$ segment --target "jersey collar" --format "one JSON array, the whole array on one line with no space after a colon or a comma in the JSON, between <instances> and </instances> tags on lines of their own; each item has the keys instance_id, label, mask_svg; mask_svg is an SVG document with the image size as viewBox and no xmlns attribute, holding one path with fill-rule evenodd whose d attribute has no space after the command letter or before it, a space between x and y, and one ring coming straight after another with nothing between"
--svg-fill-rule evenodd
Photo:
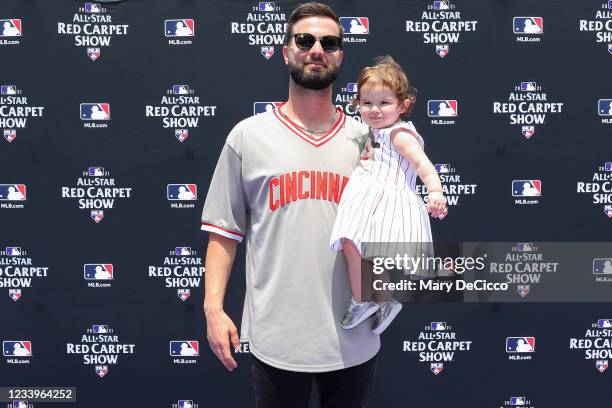
<instances>
[{"instance_id":1,"label":"jersey collar","mask_svg":"<svg viewBox=\"0 0 612 408\"><path fill-rule=\"evenodd\" d=\"M331 127L327 133L318 138L314 137L302 129L294 122L281 112L280 110L284 103L281 105L274 109L273 112L277 119L292 132L305 141L316 147L321 146L333 138L344 126L346 118L341 108L335 108L339 113L338 119L336 121Z\"/></svg>"}]
</instances>

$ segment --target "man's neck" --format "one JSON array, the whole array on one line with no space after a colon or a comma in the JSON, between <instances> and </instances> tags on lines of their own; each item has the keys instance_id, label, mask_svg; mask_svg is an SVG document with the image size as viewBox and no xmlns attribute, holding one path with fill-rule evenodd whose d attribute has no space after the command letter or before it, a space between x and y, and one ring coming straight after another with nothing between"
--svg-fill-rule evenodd
<instances>
[{"instance_id":1,"label":"man's neck","mask_svg":"<svg viewBox=\"0 0 612 408\"><path fill-rule=\"evenodd\" d=\"M298 85L290 78L289 91L289 97L287 102L283 107L283 113L306 128L311 129L317 129L325 126L329 124L335 112L332 102L332 85L322 90L312 90L304 88Z\"/></svg>"}]
</instances>

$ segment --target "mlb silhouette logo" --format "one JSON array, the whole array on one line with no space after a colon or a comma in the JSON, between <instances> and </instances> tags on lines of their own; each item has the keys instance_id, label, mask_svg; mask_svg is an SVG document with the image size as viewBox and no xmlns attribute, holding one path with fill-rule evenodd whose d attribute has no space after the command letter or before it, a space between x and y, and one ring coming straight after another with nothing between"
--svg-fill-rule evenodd
<instances>
[{"instance_id":1,"label":"mlb silhouette logo","mask_svg":"<svg viewBox=\"0 0 612 408\"><path fill-rule=\"evenodd\" d=\"M430 326L432 330L440 331L445 330L447 326L445 322L431 322Z\"/></svg>"},{"instance_id":2,"label":"mlb silhouette logo","mask_svg":"<svg viewBox=\"0 0 612 408\"><path fill-rule=\"evenodd\" d=\"M608 50L611 55L612 53L612 44L608 44Z\"/></svg>"},{"instance_id":3,"label":"mlb silhouette logo","mask_svg":"<svg viewBox=\"0 0 612 408\"><path fill-rule=\"evenodd\" d=\"M449 10L450 8L450 6L449 1L445 1L444 0L440 1L434 1L434 10Z\"/></svg>"},{"instance_id":4,"label":"mlb silhouette logo","mask_svg":"<svg viewBox=\"0 0 612 408\"><path fill-rule=\"evenodd\" d=\"M16 37L22 35L22 24L21 19L0 19L0 27L1 25L0 37Z\"/></svg>"},{"instance_id":5,"label":"mlb silhouette logo","mask_svg":"<svg viewBox=\"0 0 612 408\"><path fill-rule=\"evenodd\" d=\"M175 250L175 255L180 256L186 256L191 255L192 252L190 247L176 247Z\"/></svg>"},{"instance_id":6,"label":"mlb silhouette logo","mask_svg":"<svg viewBox=\"0 0 612 408\"><path fill-rule=\"evenodd\" d=\"M197 184L167 184L167 199L173 201L190 201L197 200Z\"/></svg>"},{"instance_id":7,"label":"mlb silhouette logo","mask_svg":"<svg viewBox=\"0 0 612 408\"><path fill-rule=\"evenodd\" d=\"M596 363L596 369L601 373L602 373L607 370L608 366L608 360L597 360Z\"/></svg>"},{"instance_id":8,"label":"mlb silhouette logo","mask_svg":"<svg viewBox=\"0 0 612 408\"><path fill-rule=\"evenodd\" d=\"M172 92L173 94L178 95L182 95L189 94L190 88L188 85L173 85Z\"/></svg>"},{"instance_id":9,"label":"mlb silhouette logo","mask_svg":"<svg viewBox=\"0 0 612 408\"><path fill-rule=\"evenodd\" d=\"M194 340L178 340L174 341L170 341L170 356L199 356L199 342Z\"/></svg>"},{"instance_id":10,"label":"mlb silhouette logo","mask_svg":"<svg viewBox=\"0 0 612 408\"><path fill-rule=\"evenodd\" d=\"M612 0L609 0L608 3L608 9L612 9Z\"/></svg>"},{"instance_id":11,"label":"mlb silhouette logo","mask_svg":"<svg viewBox=\"0 0 612 408\"><path fill-rule=\"evenodd\" d=\"M90 216L94 222L99 223L104 219L104 211L102 210L91 210Z\"/></svg>"},{"instance_id":12,"label":"mlb silhouette logo","mask_svg":"<svg viewBox=\"0 0 612 408\"><path fill-rule=\"evenodd\" d=\"M522 126L522 134L528 139L532 137L535 133L535 127L533 126Z\"/></svg>"},{"instance_id":13,"label":"mlb silhouette logo","mask_svg":"<svg viewBox=\"0 0 612 408\"><path fill-rule=\"evenodd\" d=\"M93 325L92 328L93 333L99 334L100 333L107 333L109 332L108 325Z\"/></svg>"},{"instance_id":14,"label":"mlb silhouette logo","mask_svg":"<svg viewBox=\"0 0 612 408\"><path fill-rule=\"evenodd\" d=\"M537 197L541 196L542 189L542 185L541 180L512 180L512 197Z\"/></svg>"},{"instance_id":15,"label":"mlb silhouette logo","mask_svg":"<svg viewBox=\"0 0 612 408\"><path fill-rule=\"evenodd\" d=\"M189 134L188 129L175 129L175 136L180 143L184 142L189 136Z\"/></svg>"},{"instance_id":16,"label":"mlb silhouette logo","mask_svg":"<svg viewBox=\"0 0 612 408\"><path fill-rule=\"evenodd\" d=\"M449 52L449 45L436 45L436 52L440 57L444 58Z\"/></svg>"},{"instance_id":17,"label":"mlb silhouette logo","mask_svg":"<svg viewBox=\"0 0 612 408\"><path fill-rule=\"evenodd\" d=\"M612 319L598 319L597 326L599 328L612 328Z\"/></svg>"},{"instance_id":18,"label":"mlb silhouette logo","mask_svg":"<svg viewBox=\"0 0 612 408\"><path fill-rule=\"evenodd\" d=\"M517 243L516 247L516 251L519 252L530 252L533 250L532 245L531 243Z\"/></svg>"},{"instance_id":19,"label":"mlb silhouette logo","mask_svg":"<svg viewBox=\"0 0 612 408\"><path fill-rule=\"evenodd\" d=\"M604 166L605 171L609 171L608 172L612 171L612 162L606 162L604 165Z\"/></svg>"},{"instance_id":20,"label":"mlb silhouette logo","mask_svg":"<svg viewBox=\"0 0 612 408\"><path fill-rule=\"evenodd\" d=\"M537 86L536 82L522 82L521 81L520 86L521 91L527 92L528 91L535 91L537 90L536 86Z\"/></svg>"},{"instance_id":21,"label":"mlb silhouette logo","mask_svg":"<svg viewBox=\"0 0 612 408\"><path fill-rule=\"evenodd\" d=\"M612 205L605 205L604 208L604 212L608 217L612 217Z\"/></svg>"},{"instance_id":22,"label":"mlb silhouette logo","mask_svg":"<svg viewBox=\"0 0 612 408\"><path fill-rule=\"evenodd\" d=\"M358 84L356 83L347 83L346 90L347 88L347 92L352 93L357 93L358 91Z\"/></svg>"},{"instance_id":23,"label":"mlb silhouette logo","mask_svg":"<svg viewBox=\"0 0 612 408\"><path fill-rule=\"evenodd\" d=\"M428 100L428 117L454 117L458 116L458 104L457 100Z\"/></svg>"},{"instance_id":24,"label":"mlb silhouette logo","mask_svg":"<svg viewBox=\"0 0 612 408\"><path fill-rule=\"evenodd\" d=\"M22 293L21 289L9 289L9 296L12 300L16 302L17 301L21 298L22 294Z\"/></svg>"},{"instance_id":25,"label":"mlb silhouette logo","mask_svg":"<svg viewBox=\"0 0 612 408\"><path fill-rule=\"evenodd\" d=\"M273 2L259 2L258 5L258 10L261 12L267 12L274 11L275 9L275 3Z\"/></svg>"},{"instance_id":26,"label":"mlb silhouette logo","mask_svg":"<svg viewBox=\"0 0 612 408\"><path fill-rule=\"evenodd\" d=\"M88 170L88 176L95 177L105 176L104 175L104 168L102 167L89 167Z\"/></svg>"},{"instance_id":27,"label":"mlb silhouette logo","mask_svg":"<svg viewBox=\"0 0 612 408\"><path fill-rule=\"evenodd\" d=\"M448 164L435 164L435 166L434 166L437 173L442 174L449 173L450 171L450 165Z\"/></svg>"},{"instance_id":28,"label":"mlb silhouette logo","mask_svg":"<svg viewBox=\"0 0 612 408\"><path fill-rule=\"evenodd\" d=\"M261 50L260 50L262 57L263 55L266 59L270 59L274 54L274 50L275 51L273 46L261 46Z\"/></svg>"},{"instance_id":29,"label":"mlb silhouette logo","mask_svg":"<svg viewBox=\"0 0 612 408\"><path fill-rule=\"evenodd\" d=\"M603 274L607 275L612 274L612 258L595 258L593 261L593 274Z\"/></svg>"},{"instance_id":30,"label":"mlb silhouette logo","mask_svg":"<svg viewBox=\"0 0 612 408\"><path fill-rule=\"evenodd\" d=\"M3 341L3 355L6 357L28 357L32 356L32 348L31 341Z\"/></svg>"},{"instance_id":31,"label":"mlb silhouette logo","mask_svg":"<svg viewBox=\"0 0 612 408\"><path fill-rule=\"evenodd\" d=\"M20 256L22 253L21 248L19 247L7 247L5 252L7 256Z\"/></svg>"},{"instance_id":32,"label":"mlb silhouette logo","mask_svg":"<svg viewBox=\"0 0 612 408\"><path fill-rule=\"evenodd\" d=\"M27 197L26 185L22 184L0 184L0 201L26 201Z\"/></svg>"},{"instance_id":33,"label":"mlb silhouette logo","mask_svg":"<svg viewBox=\"0 0 612 408\"><path fill-rule=\"evenodd\" d=\"M369 34L369 21L368 17L340 17L340 23L342 24L345 34Z\"/></svg>"},{"instance_id":34,"label":"mlb silhouette logo","mask_svg":"<svg viewBox=\"0 0 612 408\"><path fill-rule=\"evenodd\" d=\"M253 106L254 110L254 115L271 111L276 108L282 106L283 102L254 102Z\"/></svg>"},{"instance_id":35,"label":"mlb silhouette logo","mask_svg":"<svg viewBox=\"0 0 612 408\"><path fill-rule=\"evenodd\" d=\"M95 367L95 371L97 375L101 378L102 378L108 374L109 370L108 366L106 365L96 365Z\"/></svg>"},{"instance_id":36,"label":"mlb silhouette logo","mask_svg":"<svg viewBox=\"0 0 612 408\"><path fill-rule=\"evenodd\" d=\"M16 130L14 129L4 129L3 132L4 137L10 144L16 137Z\"/></svg>"},{"instance_id":37,"label":"mlb silhouette logo","mask_svg":"<svg viewBox=\"0 0 612 408\"><path fill-rule=\"evenodd\" d=\"M612 116L612 99L599 99L598 102L598 112L599 116Z\"/></svg>"},{"instance_id":38,"label":"mlb silhouette logo","mask_svg":"<svg viewBox=\"0 0 612 408\"><path fill-rule=\"evenodd\" d=\"M431 363L430 370L436 375L440 374L443 370L443 363Z\"/></svg>"},{"instance_id":39,"label":"mlb silhouette logo","mask_svg":"<svg viewBox=\"0 0 612 408\"><path fill-rule=\"evenodd\" d=\"M14 85L2 85L0 88L0 94L3 95L16 95L17 93L17 87Z\"/></svg>"},{"instance_id":40,"label":"mlb silhouette logo","mask_svg":"<svg viewBox=\"0 0 612 408\"><path fill-rule=\"evenodd\" d=\"M190 296L190 289L177 289L177 295L182 301L186 301Z\"/></svg>"},{"instance_id":41,"label":"mlb silhouette logo","mask_svg":"<svg viewBox=\"0 0 612 408\"><path fill-rule=\"evenodd\" d=\"M80 103L80 116L82 120L110 120L110 105L107 103Z\"/></svg>"},{"instance_id":42,"label":"mlb silhouette logo","mask_svg":"<svg viewBox=\"0 0 612 408\"><path fill-rule=\"evenodd\" d=\"M113 265L111 264L84 264L84 278L87 280L113 280L114 276Z\"/></svg>"},{"instance_id":43,"label":"mlb silhouette logo","mask_svg":"<svg viewBox=\"0 0 612 408\"><path fill-rule=\"evenodd\" d=\"M28 408L32 407L32 404L29 404L28 401L22 400L13 400L12 404L12 408Z\"/></svg>"},{"instance_id":44,"label":"mlb silhouette logo","mask_svg":"<svg viewBox=\"0 0 612 408\"><path fill-rule=\"evenodd\" d=\"M517 293L522 297L526 297L530 290L530 285L518 285L517 288Z\"/></svg>"},{"instance_id":45,"label":"mlb silhouette logo","mask_svg":"<svg viewBox=\"0 0 612 408\"><path fill-rule=\"evenodd\" d=\"M87 48L87 54L92 61L96 61L100 56L100 48Z\"/></svg>"},{"instance_id":46,"label":"mlb silhouette logo","mask_svg":"<svg viewBox=\"0 0 612 408\"><path fill-rule=\"evenodd\" d=\"M178 403L178 408L194 408L194 405L192 400L179 400Z\"/></svg>"},{"instance_id":47,"label":"mlb silhouette logo","mask_svg":"<svg viewBox=\"0 0 612 408\"><path fill-rule=\"evenodd\" d=\"M99 5L95 3L85 3L85 7L84 8L86 13L100 13L101 11L101 9Z\"/></svg>"},{"instance_id":48,"label":"mlb silhouette logo","mask_svg":"<svg viewBox=\"0 0 612 408\"><path fill-rule=\"evenodd\" d=\"M510 404L512 406L524 406L525 404L525 397L511 397Z\"/></svg>"},{"instance_id":49,"label":"mlb silhouette logo","mask_svg":"<svg viewBox=\"0 0 612 408\"><path fill-rule=\"evenodd\" d=\"M165 28L165 37L184 37L195 36L195 25L193 19L173 19L169 20L165 20L164 24Z\"/></svg>"},{"instance_id":50,"label":"mlb silhouette logo","mask_svg":"<svg viewBox=\"0 0 612 408\"><path fill-rule=\"evenodd\" d=\"M506 349L507 353L531 353L535 352L535 337L506 337Z\"/></svg>"},{"instance_id":51,"label":"mlb silhouette logo","mask_svg":"<svg viewBox=\"0 0 612 408\"><path fill-rule=\"evenodd\" d=\"M543 34L543 17L513 17L513 32L516 34Z\"/></svg>"}]
</instances>

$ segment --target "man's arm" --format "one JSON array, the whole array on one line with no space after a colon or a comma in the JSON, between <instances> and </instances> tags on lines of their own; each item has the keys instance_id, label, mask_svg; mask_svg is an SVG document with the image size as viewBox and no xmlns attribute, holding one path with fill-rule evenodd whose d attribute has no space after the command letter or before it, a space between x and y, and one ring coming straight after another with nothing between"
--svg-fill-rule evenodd
<instances>
[{"instance_id":1,"label":"man's arm","mask_svg":"<svg viewBox=\"0 0 612 408\"><path fill-rule=\"evenodd\" d=\"M238 366L232 355L230 349L230 340L235 350L239 348L240 344L236 326L223 309L223 302L228 279L235 256L238 242L232 239L214 233L210 233L205 262L205 284L204 311L207 324L207 337L210 347L217 357L230 372Z\"/></svg>"}]
</instances>

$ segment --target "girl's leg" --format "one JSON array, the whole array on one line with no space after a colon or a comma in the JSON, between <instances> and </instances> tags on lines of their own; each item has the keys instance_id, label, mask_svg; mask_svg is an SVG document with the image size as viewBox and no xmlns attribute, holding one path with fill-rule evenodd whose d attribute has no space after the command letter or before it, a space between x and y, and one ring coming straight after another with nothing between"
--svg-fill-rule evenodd
<instances>
[{"instance_id":1,"label":"girl's leg","mask_svg":"<svg viewBox=\"0 0 612 408\"><path fill-rule=\"evenodd\" d=\"M363 302L367 300L367 296L362 298L362 259L358 250L353 242L343 237L342 242L343 253L347 263L351 288L353 298L358 302Z\"/></svg>"},{"instance_id":2,"label":"girl's leg","mask_svg":"<svg viewBox=\"0 0 612 408\"><path fill-rule=\"evenodd\" d=\"M381 280L385 285L385 289L374 291L373 296L373 300L378 303L382 303L390 301L391 296L391 291L386 286L390 281L390 273L386 268L381 274L377 274L376 277L377 280Z\"/></svg>"}]
</instances>

